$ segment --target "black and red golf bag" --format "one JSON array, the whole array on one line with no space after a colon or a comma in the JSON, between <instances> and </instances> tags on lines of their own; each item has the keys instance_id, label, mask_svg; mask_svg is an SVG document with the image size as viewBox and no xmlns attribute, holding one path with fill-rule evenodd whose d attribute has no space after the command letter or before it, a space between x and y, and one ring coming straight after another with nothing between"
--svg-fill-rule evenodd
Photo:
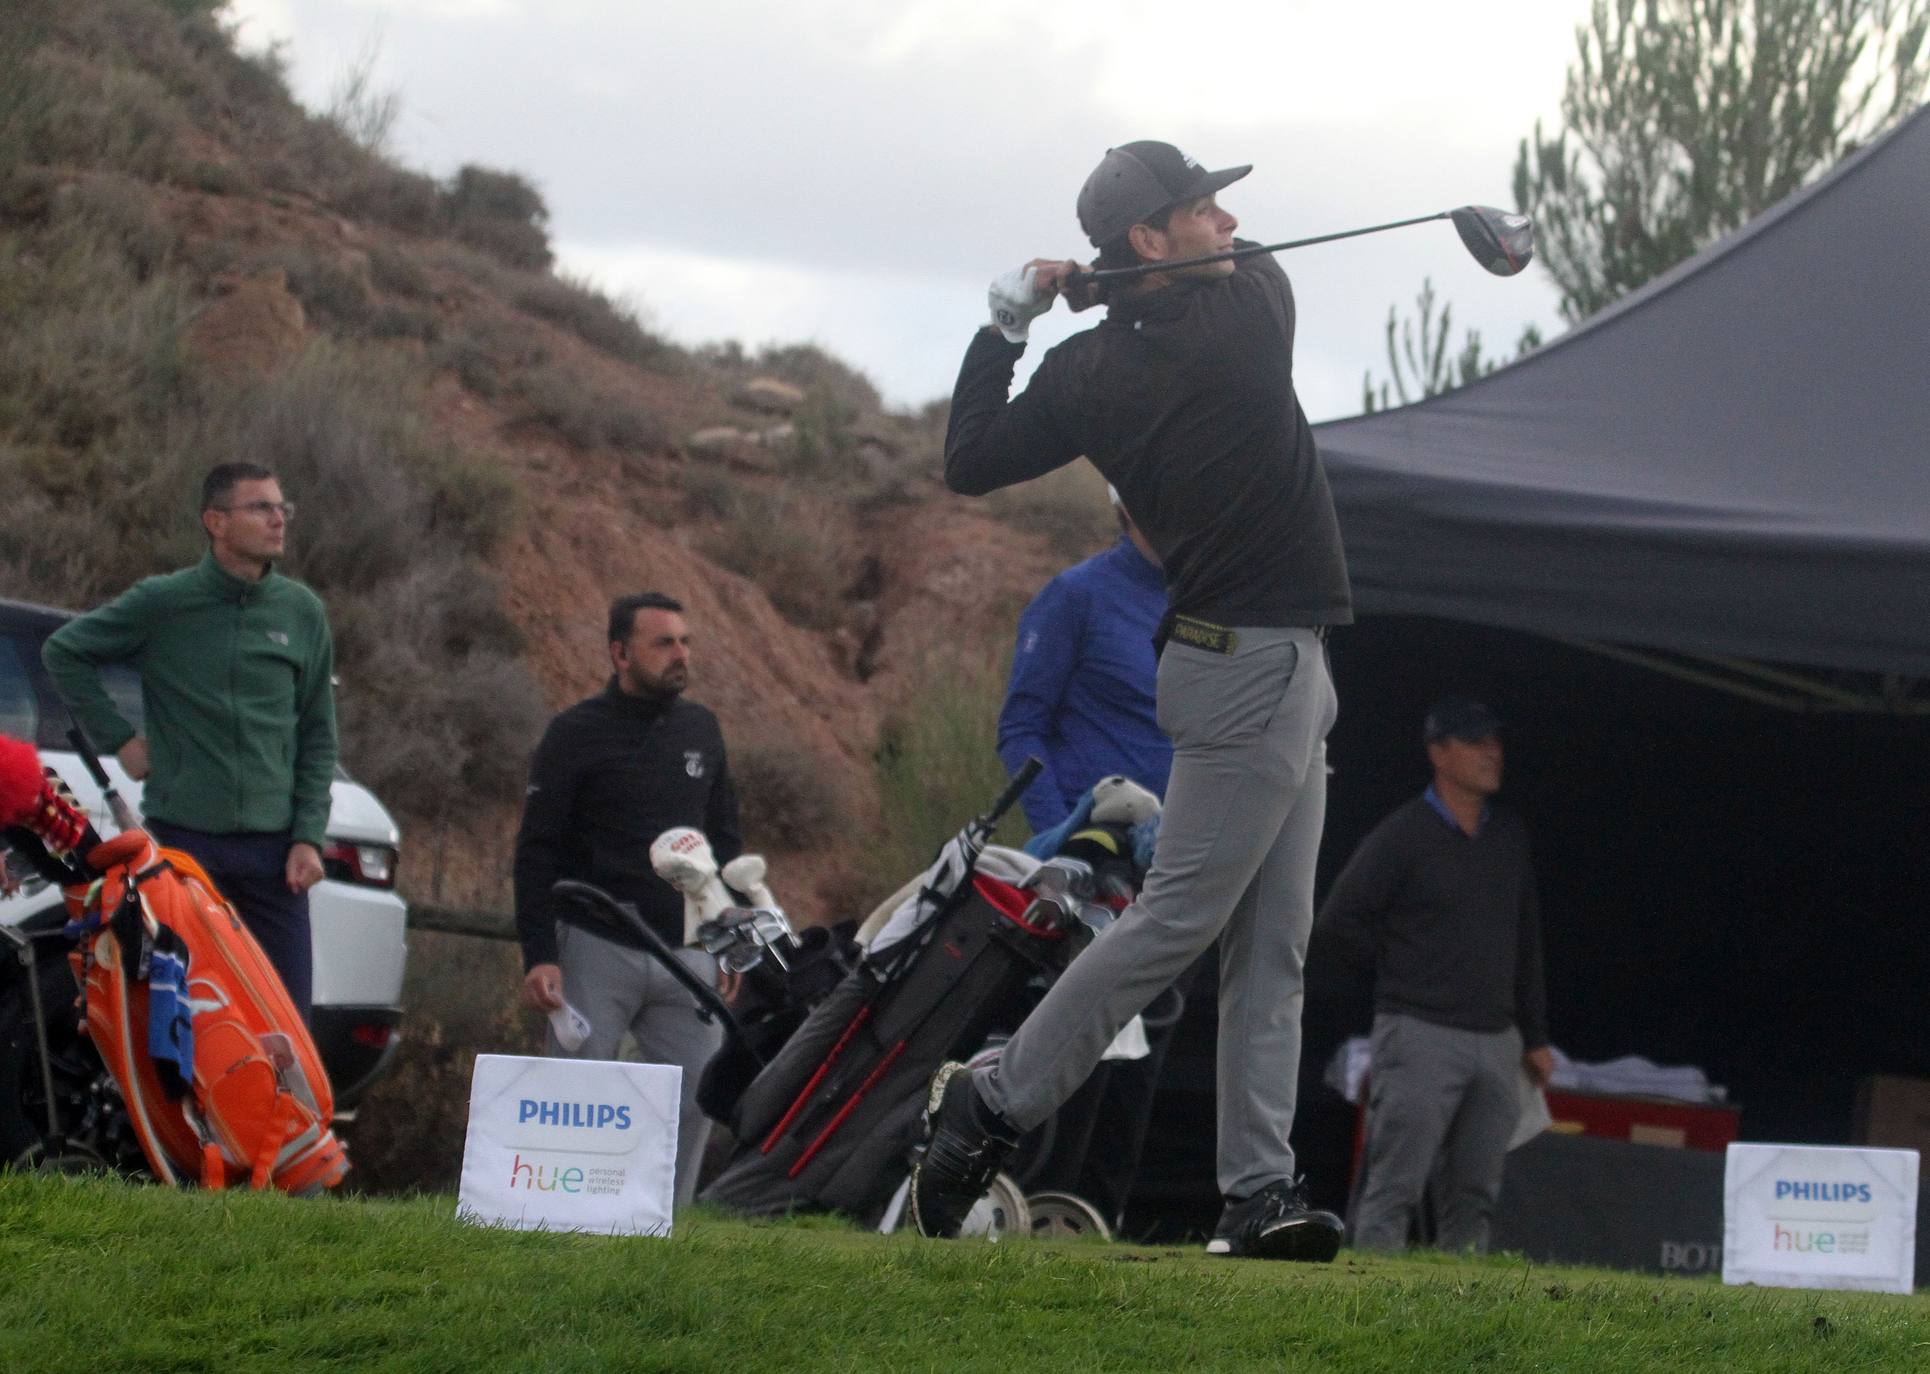
<instances>
[{"instance_id":1,"label":"black and red golf bag","mask_svg":"<svg viewBox=\"0 0 1930 1374\"><path fill-rule=\"evenodd\" d=\"M733 1158L701 1194L701 1200L751 1214L828 1210L876 1221L905 1175L909 1151L920 1137L924 1090L942 1062L974 1054L994 1031L1012 1029L1071 955L1068 932L1027 923L1028 893L996 878L970 871L917 932L866 960L820 1003L739 1098L727 1122L738 1141Z\"/></svg>"}]
</instances>

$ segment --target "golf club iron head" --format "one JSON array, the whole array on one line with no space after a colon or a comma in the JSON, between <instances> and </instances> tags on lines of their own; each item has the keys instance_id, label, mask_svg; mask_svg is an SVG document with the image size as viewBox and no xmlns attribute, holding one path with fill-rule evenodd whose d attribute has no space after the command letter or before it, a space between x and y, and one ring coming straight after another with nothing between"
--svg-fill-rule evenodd
<instances>
[{"instance_id":1,"label":"golf club iron head","mask_svg":"<svg viewBox=\"0 0 1930 1374\"><path fill-rule=\"evenodd\" d=\"M1484 269L1498 276L1513 276L1524 270L1532 262L1534 246L1534 226L1527 216L1486 206L1465 206L1450 211L1449 216L1468 251Z\"/></svg>"},{"instance_id":2,"label":"golf club iron head","mask_svg":"<svg viewBox=\"0 0 1930 1374\"><path fill-rule=\"evenodd\" d=\"M1061 856L1045 861L1022 885L1034 898L1026 918L1034 924L1047 924L1054 928L1062 928L1076 920L1080 908L1094 893L1094 875L1091 865L1082 860Z\"/></svg>"},{"instance_id":3,"label":"golf club iron head","mask_svg":"<svg viewBox=\"0 0 1930 1374\"><path fill-rule=\"evenodd\" d=\"M729 908L718 917L699 926L697 936L703 948L717 958L719 964L726 972L739 973L756 966L767 951L780 968L788 972L789 967L783 953L783 945L795 943L792 931L784 912L772 908L741 908Z\"/></svg>"},{"instance_id":4,"label":"golf club iron head","mask_svg":"<svg viewBox=\"0 0 1930 1374\"><path fill-rule=\"evenodd\" d=\"M1119 912L1112 907L1102 902L1089 902L1082 905L1079 910L1079 919L1094 937L1100 934L1117 920Z\"/></svg>"}]
</instances>

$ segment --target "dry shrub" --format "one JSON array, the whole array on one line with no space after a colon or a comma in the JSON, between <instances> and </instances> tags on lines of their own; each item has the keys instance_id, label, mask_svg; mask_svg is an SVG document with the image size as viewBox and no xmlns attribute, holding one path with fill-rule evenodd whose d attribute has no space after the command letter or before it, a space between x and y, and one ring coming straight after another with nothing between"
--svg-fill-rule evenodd
<instances>
[{"instance_id":1,"label":"dry shrub","mask_svg":"<svg viewBox=\"0 0 1930 1374\"><path fill-rule=\"evenodd\" d=\"M886 721L877 758L888 836L879 856L886 872L909 876L929 864L939 845L998 797L1008 778L996 751L996 721L1003 701L1007 661L962 652L937 654L921 665L898 711ZM998 843L1018 846L1030 834L1022 814L1016 808L1001 822Z\"/></svg>"},{"instance_id":2,"label":"dry shrub","mask_svg":"<svg viewBox=\"0 0 1930 1374\"><path fill-rule=\"evenodd\" d=\"M699 520L728 520L736 512L739 498L737 483L727 471L709 465L686 461L677 473L678 484L684 489L684 514Z\"/></svg>"},{"instance_id":3,"label":"dry shrub","mask_svg":"<svg viewBox=\"0 0 1930 1374\"><path fill-rule=\"evenodd\" d=\"M433 313L413 306L389 304L376 307L367 323L366 332L369 338L411 340L427 344L435 342L440 336L439 322Z\"/></svg>"},{"instance_id":4,"label":"dry shrub","mask_svg":"<svg viewBox=\"0 0 1930 1374\"><path fill-rule=\"evenodd\" d=\"M865 476L853 427L858 413L834 388L819 383L807 391L805 402L792 417L794 436L789 467L795 475L819 482L848 485Z\"/></svg>"},{"instance_id":5,"label":"dry shrub","mask_svg":"<svg viewBox=\"0 0 1930 1374\"><path fill-rule=\"evenodd\" d=\"M815 344L768 345L758 351L755 370L786 380L807 390L823 392L849 414L873 414L882 410L882 399L875 385L861 372Z\"/></svg>"},{"instance_id":6,"label":"dry shrub","mask_svg":"<svg viewBox=\"0 0 1930 1374\"><path fill-rule=\"evenodd\" d=\"M167 265L180 243L179 233L160 211L154 191L145 184L121 174L107 173L87 177L77 183L59 204L56 222L71 228L96 227L120 247L137 280L145 281Z\"/></svg>"},{"instance_id":7,"label":"dry shrub","mask_svg":"<svg viewBox=\"0 0 1930 1374\"><path fill-rule=\"evenodd\" d=\"M175 150L187 132L188 117L158 79L137 67L85 61L72 52L46 45L27 60L40 83L41 99L25 112L16 130L20 153L27 161L121 171L148 180L160 179L174 166Z\"/></svg>"},{"instance_id":8,"label":"dry shrub","mask_svg":"<svg viewBox=\"0 0 1930 1374\"><path fill-rule=\"evenodd\" d=\"M831 841L848 828L852 817L848 801L820 760L795 742L770 733L754 732L742 737L733 736L729 746L730 769L740 802L741 817L747 844L752 850L764 845L789 850L806 850Z\"/></svg>"},{"instance_id":9,"label":"dry shrub","mask_svg":"<svg viewBox=\"0 0 1930 1374\"><path fill-rule=\"evenodd\" d=\"M1040 535L1053 552L1068 562L1088 557L1117 538L1118 526L1111 509L1104 478L1087 463L1080 460L1030 482L992 492L986 503L988 511L1002 523Z\"/></svg>"},{"instance_id":10,"label":"dry shrub","mask_svg":"<svg viewBox=\"0 0 1930 1374\"><path fill-rule=\"evenodd\" d=\"M377 288L389 294L413 300L433 299L435 293L429 275L413 253L392 245L378 245L371 249L369 256L371 280Z\"/></svg>"},{"instance_id":11,"label":"dry shrub","mask_svg":"<svg viewBox=\"0 0 1930 1374\"><path fill-rule=\"evenodd\" d=\"M120 590L128 581L166 566L165 558L191 549L174 517L191 518L187 495L194 461L188 426L169 423L185 402L185 366L179 342L188 307L176 283L163 275L142 281L113 233L66 214L26 239L0 243L0 400L0 429L10 448L0 468L0 560L7 564L9 594L67 605L88 604Z\"/></svg>"},{"instance_id":12,"label":"dry shrub","mask_svg":"<svg viewBox=\"0 0 1930 1374\"><path fill-rule=\"evenodd\" d=\"M389 352L321 342L312 346L289 367L254 385L213 390L216 402L205 422L204 442L209 463L267 458L302 511L290 539L290 568L321 589L356 590L380 585L402 574L421 554L427 511L419 480L411 468L423 445L417 395Z\"/></svg>"},{"instance_id":13,"label":"dry shrub","mask_svg":"<svg viewBox=\"0 0 1930 1374\"><path fill-rule=\"evenodd\" d=\"M669 433L663 422L638 399L585 379L578 372L552 363L528 370L516 378L516 385L538 419L551 426L567 442L580 449L601 446L641 451L660 450L669 443Z\"/></svg>"},{"instance_id":14,"label":"dry shrub","mask_svg":"<svg viewBox=\"0 0 1930 1374\"><path fill-rule=\"evenodd\" d=\"M546 228L549 211L534 185L520 174L472 165L461 167L442 199L443 218L450 232L460 241L497 258L511 266L541 272L549 267L553 259Z\"/></svg>"},{"instance_id":15,"label":"dry shrub","mask_svg":"<svg viewBox=\"0 0 1930 1374\"><path fill-rule=\"evenodd\" d=\"M512 300L521 308L575 333L578 337L614 357L645 368L660 368L674 359L678 350L647 328L636 306L615 300L591 284L565 275L529 277L516 288Z\"/></svg>"},{"instance_id":16,"label":"dry shrub","mask_svg":"<svg viewBox=\"0 0 1930 1374\"><path fill-rule=\"evenodd\" d=\"M806 509L789 493L746 488L741 490L733 511L701 541L702 552L714 562L755 582L787 620L810 630L832 630L844 625L847 614L840 552L828 522Z\"/></svg>"},{"instance_id":17,"label":"dry shrub","mask_svg":"<svg viewBox=\"0 0 1930 1374\"><path fill-rule=\"evenodd\" d=\"M362 662L357 676L344 675L340 703L347 765L400 812L446 826L479 802L501 802L518 796L526 776L528 757L547 715L541 692L524 663L499 651L477 650L458 655L393 640L383 640Z\"/></svg>"},{"instance_id":18,"label":"dry shrub","mask_svg":"<svg viewBox=\"0 0 1930 1374\"><path fill-rule=\"evenodd\" d=\"M466 451L447 443L437 443L425 467L430 531L451 541L466 552L482 557L492 555L519 529L527 511L526 495L504 456L490 450Z\"/></svg>"},{"instance_id":19,"label":"dry shrub","mask_svg":"<svg viewBox=\"0 0 1930 1374\"><path fill-rule=\"evenodd\" d=\"M504 386L503 371L488 350L466 335L453 337L442 335L428 354L432 365L454 372L463 387L483 399L493 399L502 393Z\"/></svg>"},{"instance_id":20,"label":"dry shrub","mask_svg":"<svg viewBox=\"0 0 1930 1374\"><path fill-rule=\"evenodd\" d=\"M347 160L353 164L339 175L327 198L342 213L412 233L430 232L440 226L441 190L433 179L423 174L399 168L365 155Z\"/></svg>"},{"instance_id":21,"label":"dry shrub","mask_svg":"<svg viewBox=\"0 0 1930 1374\"><path fill-rule=\"evenodd\" d=\"M409 1015L392 1073L374 1086L345 1133L354 1166L349 1185L364 1193L455 1192L466 1135L469 1086L477 1053L539 1054L542 1049L542 1021L521 1009L515 991L522 978L519 952L513 943L418 930L410 931L411 956L402 995Z\"/></svg>"},{"instance_id":22,"label":"dry shrub","mask_svg":"<svg viewBox=\"0 0 1930 1374\"><path fill-rule=\"evenodd\" d=\"M339 333L358 334L368 333L378 311L362 277L336 258L308 245L288 247L255 259L254 267L278 267L284 272L288 289L301 303L310 319L319 324L331 326Z\"/></svg>"},{"instance_id":23,"label":"dry shrub","mask_svg":"<svg viewBox=\"0 0 1930 1374\"><path fill-rule=\"evenodd\" d=\"M510 294L514 275L495 259L459 243L448 241L437 241L423 247L420 259L431 268L457 277L491 297L503 300Z\"/></svg>"}]
</instances>

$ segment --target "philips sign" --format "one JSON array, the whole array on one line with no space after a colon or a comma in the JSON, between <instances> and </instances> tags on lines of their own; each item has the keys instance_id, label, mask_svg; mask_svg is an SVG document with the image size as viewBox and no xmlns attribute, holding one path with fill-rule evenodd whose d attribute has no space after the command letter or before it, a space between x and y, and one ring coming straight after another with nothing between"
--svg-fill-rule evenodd
<instances>
[{"instance_id":1,"label":"philips sign","mask_svg":"<svg viewBox=\"0 0 1930 1374\"><path fill-rule=\"evenodd\" d=\"M561 1229L630 1234L669 1234L681 1072L673 1066L484 1055L476 1059L459 1205L463 1219L521 1229Z\"/></svg>"},{"instance_id":2,"label":"philips sign","mask_svg":"<svg viewBox=\"0 0 1930 1374\"><path fill-rule=\"evenodd\" d=\"M1843 1288L1910 1293L1914 1279L1918 1159L1917 1151L1733 1144L1728 1149L1725 1182L1724 1282L1790 1287Z\"/></svg>"},{"instance_id":3,"label":"philips sign","mask_svg":"<svg viewBox=\"0 0 1930 1374\"><path fill-rule=\"evenodd\" d=\"M518 1103L518 1124L534 1120L540 1125L553 1125L589 1129L613 1128L619 1130L629 1130L631 1125L630 1106L622 1104L543 1101L525 1098Z\"/></svg>"}]
</instances>

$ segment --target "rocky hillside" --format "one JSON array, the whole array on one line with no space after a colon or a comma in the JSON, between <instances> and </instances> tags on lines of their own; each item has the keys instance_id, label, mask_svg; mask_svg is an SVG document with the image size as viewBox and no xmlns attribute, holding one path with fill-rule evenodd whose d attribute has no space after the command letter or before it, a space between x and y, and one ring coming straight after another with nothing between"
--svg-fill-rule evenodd
<instances>
[{"instance_id":1,"label":"rocky hillside","mask_svg":"<svg viewBox=\"0 0 1930 1374\"><path fill-rule=\"evenodd\" d=\"M603 605L616 592L659 587L685 599L700 642L691 693L721 714L745 798L750 841L767 852L796 915L832 919L900 880L899 798L879 768L881 743L933 702L949 702L1004 652L1013 608L1055 568L1108 538L1097 480L1069 473L1016 501L961 502L935 482L944 408L888 413L859 369L811 347L682 349L654 336L631 306L553 271L541 195L519 174L471 165L445 183L384 161L354 141L352 120L316 118L295 105L273 59L237 55L208 0L14 0L0 19L0 293L10 325L0 345L0 584L7 594L66 605L92 604L136 577L194 556L191 489L209 463L244 455L274 463L301 507L291 569L325 593L338 631L347 762L404 817L406 884L417 898L501 907L521 771L546 713L600 685Z\"/></svg>"},{"instance_id":2,"label":"rocky hillside","mask_svg":"<svg viewBox=\"0 0 1930 1374\"><path fill-rule=\"evenodd\" d=\"M860 369L811 346L678 348L652 333L635 308L554 270L541 194L517 172L468 165L445 182L389 163L358 142L354 110L319 118L294 103L275 58L239 55L219 22L220 0L7 0L0 8L0 574L0 595L83 608L200 554L193 499L208 466L240 457L272 463L299 507L289 564L326 599L336 634L345 763L395 810L405 832L401 883L414 901L506 911L509 852L529 752L550 712L600 686L608 669L601 625L612 594L657 587L685 600L698 641L691 694L719 711L743 798L748 841L772 859L773 887L806 923L862 914L989 797L1002 777L989 741L1015 609L1054 570L1111 538L1102 487L1082 470L982 503L951 498L936 481L945 407L891 414ZM532 1049L536 1022L515 1004L521 964L509 944L414 931L402 1055L351 1133L362 1187L450 1188L460 1159L469 1066L476 1052Z\"/></svg>"}]
</instances>

